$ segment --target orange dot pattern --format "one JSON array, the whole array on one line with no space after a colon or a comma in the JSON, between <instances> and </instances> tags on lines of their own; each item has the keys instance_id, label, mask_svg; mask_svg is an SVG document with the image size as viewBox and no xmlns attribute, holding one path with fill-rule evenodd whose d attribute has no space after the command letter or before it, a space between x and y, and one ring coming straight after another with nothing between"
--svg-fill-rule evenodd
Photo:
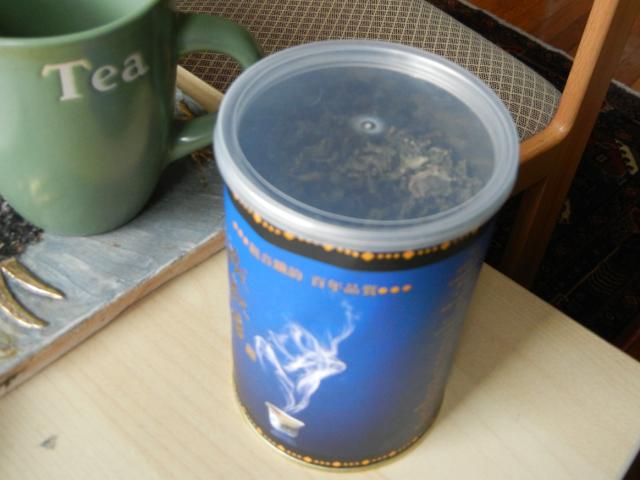
<instances>
[{"instance_id":1,"label":"orange dot pattern","mask_svg":"<svg viewBox=\"0 0 640 480\"><path fill-rule=\"evenodd\" d=\"M320 244L298 236L291 232L281 230L271 224L262 218L260 214L249 209L247 205L240 200L235 193L231 193L233 197L240 206L253 218L254 222L277 236L282 236L289 241L295 241L320 246L327 252L335 252L355 258L359 258L367 262L375 260L398 260L403 259L408 261L416 257L423 256L445 251L453 246L474 236L478 233L479 229L476 229L462 236L450 241L446 241L440 244L431 247L412 250L408 250L401 252L387 252L375 253L368 251L359 251L338 247L328 244Z\"/></svg>"},{"instance_id":2,"label":"orange dot pattern","mask_svg":"<svg viewBox=\"0 0 640 480\"><path fill-rule=\"evenodd\" d=\"M246 343L245 346L245 352L250 359L255 362L257 358L257 355L255 351L249 343Z\"/></svg>"},{"instance_id":3,"label":"orange dot pattern","mask_svg":"<svg viewBox=\"0 0 640 480\"><path fill-rule=\"evenodd\" d=\"M280 451L293 458L312 465L322 467L333 469L343 469L365 467L394 457L410 447L420 439L421 435L414 436L406 445L382 455L375 457L352 461L324 459L320 459L314 458L308 455L303 455L290 449L268 436L260 427L256 425L245 406L240 403L240 406L245 416L258 434L274 447Z\"/></svg>"}]
</instances>

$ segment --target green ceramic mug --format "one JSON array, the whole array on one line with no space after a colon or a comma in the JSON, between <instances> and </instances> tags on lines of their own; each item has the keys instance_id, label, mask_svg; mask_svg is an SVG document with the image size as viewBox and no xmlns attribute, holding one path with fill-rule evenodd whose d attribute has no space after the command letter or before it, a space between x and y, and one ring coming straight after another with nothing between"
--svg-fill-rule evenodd
<instances>
[{"instance_id":1,"label":"green ceramic mug","mask_svg":"<svg viewBox=\"0 0 640 480\"><path fill-rule=\"evenodd\" d=\"M212 16L174 13L168 0L0 0L0 194L25 218L45 230L62 235L89 235L111 230L127 222L141 210L153 191L164 167L172 161L210 143L215 119L213 114L184 123L173 120L177 57L191 51L207 50L228 54L244 68L260 58L260 50L248 32L227 20Z\"/></svg>"}]
</instances>

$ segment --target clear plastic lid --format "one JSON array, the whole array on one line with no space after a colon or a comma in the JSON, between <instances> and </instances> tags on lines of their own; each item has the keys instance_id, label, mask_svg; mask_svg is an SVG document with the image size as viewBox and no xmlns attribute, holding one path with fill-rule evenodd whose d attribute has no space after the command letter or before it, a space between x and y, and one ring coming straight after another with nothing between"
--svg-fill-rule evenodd
<instances>
[{"instance_id":1,"label":"clear plastic lid","mask_svg":"<svg viewBox=\"0 0 640 480\"><path fill-rule=\"evenodd\" d=\"M360 250L392 251L434 244L460 237L485 223L505 201L515 182L518 160L518 137L511 117L495 94L472 74L440 57L416 49L382 42L348 40L312 43L273 54L247 70L232 84L222 104L214 136L216 160L227 185L247 206L275 225L307 239Z\"/></svg>"}]
</instances>

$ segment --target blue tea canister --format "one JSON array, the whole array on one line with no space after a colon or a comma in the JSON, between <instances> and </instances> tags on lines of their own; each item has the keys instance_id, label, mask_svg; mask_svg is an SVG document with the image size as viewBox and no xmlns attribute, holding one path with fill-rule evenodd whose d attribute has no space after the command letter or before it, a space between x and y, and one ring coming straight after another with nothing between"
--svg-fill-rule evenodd
<instances>
[{"instance_id":1,"label":"blue tea canister","mask_svg":"<svg viewBox=\"0 0 640 480\"><path fill-rule=\"evenodd\" d=\"M312 43L275 53L246 70L232 85L222 103L214 136L215 157L225 182L226 240L229 268L234 382L241 407L256 431L281 452L308 464L332 468L364 467L392 458L415 443L434 421L440 406L465 314L487 248L493 216L513 189L518 166L518 138L511 117L494 93L472 74L441 57L412 48L383 42L347 40Z\"/></svg>"}]
</instances>

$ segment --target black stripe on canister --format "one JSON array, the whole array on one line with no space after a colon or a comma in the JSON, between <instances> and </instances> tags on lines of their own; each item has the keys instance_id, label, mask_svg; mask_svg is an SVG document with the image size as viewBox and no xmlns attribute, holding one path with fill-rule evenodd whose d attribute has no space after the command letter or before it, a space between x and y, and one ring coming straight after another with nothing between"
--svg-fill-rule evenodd
<instances>
[{"instance_id":1,"label":"black stripe on canister","mask_svg":"<svg viewBox=\"0 0 640 480\"><path fill-rule=\"evenodd\" d=\"M236 195L229 191L229 197L239 213L258 235L268 242L285 250L332 265L347 269L366 271L391 271L411 269L434 263L450 256L464 248L488 228L488 224L462 237L433 246L410 250L390 252L356 251L329 244L320 244L303 238L274 226L265 220L256 212L252 212L240 202Z\"/></svg>"}]
</instances>

